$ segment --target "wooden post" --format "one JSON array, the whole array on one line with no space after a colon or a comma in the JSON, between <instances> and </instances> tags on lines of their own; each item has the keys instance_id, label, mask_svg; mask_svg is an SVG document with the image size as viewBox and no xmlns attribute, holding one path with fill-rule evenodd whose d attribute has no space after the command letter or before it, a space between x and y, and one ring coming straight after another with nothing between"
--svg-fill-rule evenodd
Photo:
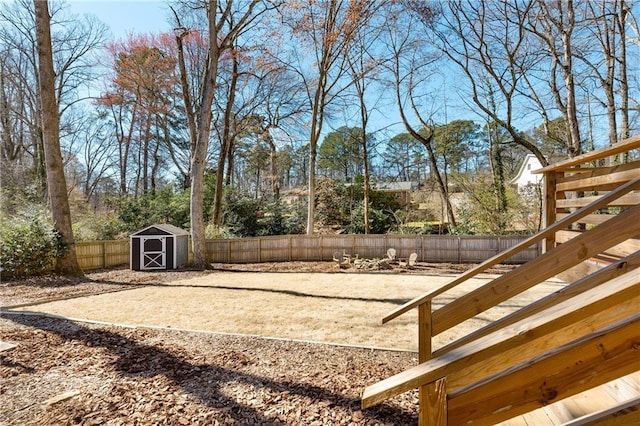
<instances>
[{"instance_id":1,"label":"wooden post","mask_svg":"<svg viewBox=\"0 0 640 426\"><path fill-rule=\"evenodd\" d=\"M446 378L442 378L434 382L420 387L419 426L447 426L447 405L446 382Z\"/></svg>"},{"instance_id":2,"label":"wooden post","mask_svg":"<svg viewBox=\"0 0 640 426\"><path fill-rule=\"evenodd\" d=\"M432 333L431 310L432 308L431 299L418 306L418 316L419 314L418 322L419 334L418 338L419 354L419 363L425 362L431 358L432 354L432 348L431 341Z\"/></svg>"},{"instance_id":3,"label":"wooden post","mask_svg":"<svg viewBox=\"0 0 640 426\"><path fill-rule=\"evenodd\" d=\"M557 205L556 200L557 171L551 171L544 174L544 204L543 208L544 214L543 228L546 228L556 222L557 219L556 214ZM543 240L542 249L543 253L555 247L555 234Z\"/></svg>"},{"instance_id":4,"label":"wooden post","mask_svg":"<svg viewBox=\"0 0 640 426\"><path fill-rule=\"evenodd\" d=\"M421 386L419 389L419 426L446 426L447 422L446 379L444 378L435 382ZM418 306L419 326L419 363L425 362L432 358L432 319L431 312L432 306L431 299Z\"/></svg>"}]
</instances>

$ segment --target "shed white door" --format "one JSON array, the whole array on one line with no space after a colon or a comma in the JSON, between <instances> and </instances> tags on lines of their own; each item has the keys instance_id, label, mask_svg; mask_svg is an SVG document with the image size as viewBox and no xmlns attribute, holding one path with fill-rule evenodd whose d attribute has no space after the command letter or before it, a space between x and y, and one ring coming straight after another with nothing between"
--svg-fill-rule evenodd
<instances>
[{"instance_id":1,"label":"shed white door","mask_svg":"<svg viewBox=\"0 0 640 426\"><path fill-rule=\"evenodd\" d=\"M156 236L145 236L141 238L140 244L141 256L141 269L145 270L156 269L166 269L166 237Z\"/></svg>"}]
</instances>

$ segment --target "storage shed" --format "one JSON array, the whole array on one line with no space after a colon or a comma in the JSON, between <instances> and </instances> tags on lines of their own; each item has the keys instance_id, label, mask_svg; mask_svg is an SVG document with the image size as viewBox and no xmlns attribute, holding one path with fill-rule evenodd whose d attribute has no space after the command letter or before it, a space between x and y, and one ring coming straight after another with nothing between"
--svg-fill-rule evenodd
<instances>
[{"instance_id":1,"label":"storage shed","mask_svg":"<svg viewBox=\"0 0 640 426\"><path fill-rule=\"evenodd\" d=\"M176 269L186 265L188 258L189 235L187 231L172 225L166 224L154 224L135 233L130 236L130 266L132 270L159 270Z\"/></svg>"}]
</instances>

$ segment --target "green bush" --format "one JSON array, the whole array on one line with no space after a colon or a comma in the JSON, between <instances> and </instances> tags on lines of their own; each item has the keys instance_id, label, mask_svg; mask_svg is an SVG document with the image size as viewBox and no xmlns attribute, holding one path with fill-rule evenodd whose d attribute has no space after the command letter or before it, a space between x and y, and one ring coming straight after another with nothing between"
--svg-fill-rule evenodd
<instances>
[{"instance_id":1,"label":"green bush","mask_svg":"<svg viewBox=\"0 0 640 426\"><path fill-rule=\"evenodd\" d=\"M13 219L4 223L0 226L0 277L4 278L36 275L48 272L53 267L55 259L64 252L65 248L60 235L54 229L39 218L27 218L25 219Z\"/></svg>"},{"instance_id":2,"label":"green bush","mask_svg":"<svg viewBox=\"0 0 640 426\"><path fill-rule=\"evenodd\" d=\"M227 188L225 195L226 210L224 213L224 218L225 224L231 234L237 237L254 237L259 235L260 225L257 218L265 213L261 209L261 205L259 201L254 199L240 191L234 191L233 188Z\"/></svg>"},{"instance_id":3,"label":"green bush","mask_svg":"<svg viewBox=\"0 0 640 426\"><path fill-rule=\"evenodd\" d=\"M87 215L80 221L73 224L73 233L75 241L86 241L107 240L126 239L129 235L124 228L124 224L113 214L93 214Z\"/></svg>"},{"instance_id":4,"label":"green bush","mask_svg":"<svg viewBox=\"0 0 640 426\"><path fill-rule=\"evenodd\" d=\"M116 227L119 233L126 235L157 223L168 223L185 229L189 228L189 190L174 191L173 187L167 186L150 193L136 197L130 196L123 196L109 200L108 204L115 212L115 218L123 225Z\"/></svg>"}]
</instances>

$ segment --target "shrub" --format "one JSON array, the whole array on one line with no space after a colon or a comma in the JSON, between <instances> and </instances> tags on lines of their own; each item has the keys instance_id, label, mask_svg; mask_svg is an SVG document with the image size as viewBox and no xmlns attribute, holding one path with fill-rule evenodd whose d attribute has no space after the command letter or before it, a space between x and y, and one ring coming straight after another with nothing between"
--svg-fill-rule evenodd
<instances>
[{"instance_id":1,"label":"shrub","mask_svg":"<svg viewBox=\"0 0 640 426\"><path fill-rule=\"evenodd\" d=\"M231 234L237 237L254 237L259 235L260 226L257 218L265 213L261 209L260 202L239 191L235 191L229 187L225 193L226 209L224 214L225 224Z\"/></svg>"},{"instance_id":2,"label":"shrub","mask_svg":"<svg viewBox=\"0 0 640 426\"><path fill-rule=\"evenodd\" d=\"M36 275L48 272L52 268L56 258L64 252L65 247L61 237L54 229L38 217L23 219L13 219L4 223L0 226L0 277L4 278Z\"/></svg>"},{"instance_id":3,"label":"shrub","mask_svg":"<svg viewBox=\"0 0 640 426\"><path fill-rule=\"evenodd\" d=\"M91 214L86 216L80 221L73 224L73 234L76 241L84 241L107 240L123 239L128 238L128 234L124 229L124 225L114 214Z\"/></svg>"}]
</instances>

